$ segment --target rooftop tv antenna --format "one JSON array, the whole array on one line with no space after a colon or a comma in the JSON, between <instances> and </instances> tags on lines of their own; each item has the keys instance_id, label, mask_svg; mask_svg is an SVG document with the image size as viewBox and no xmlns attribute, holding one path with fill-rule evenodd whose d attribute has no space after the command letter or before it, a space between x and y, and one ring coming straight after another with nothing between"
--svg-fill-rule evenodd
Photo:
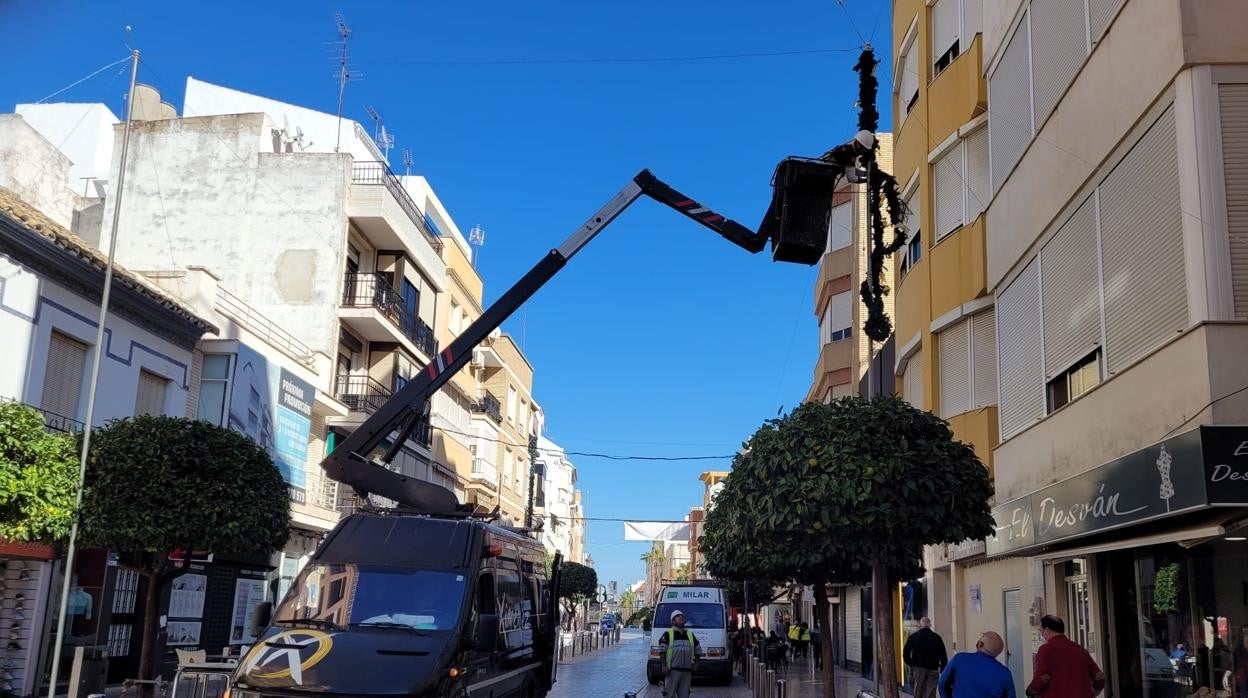
<instances>
[{"instance_id":1,"label":"rooftop tv antenna","mask_svg":"<svg viewBox=\"0 0 1248 698\"><path fill-rule=\"evenodd\" d=\"M373 135L374 141L377 141L379 135L379 131L381 119L380 113L373 107L369 105L365 105L364 109L369 116L374 122L374 131Z\"/></svg>"},{"instance_id":2,"label":"rooftop tv antenna","mask_svg":"<svg viewBox=\"0 0 1248 698\"><path fill-rule=\"evenodd\" d=\"M479 224L475 224L470 231L468 239L473 250L472 259L472 265L476 265L479 254L480 247L483 246L485 238L485 229Z\"/></svg>"},{"instance_id":3,"label":"rooftop tv antenna","mask_svg":"<svg viewBox=\"0 0 1248 698\"><path fill-rule=\"evenodd\" d=\"M394 136L388 132L384 124L380 126L379 140L377 138L377 145L381 148L384 158L388 162L389 153L394 145Z\"/></svg>"},{"instance_id":4,"label":"rooftop tv antenna","mask_svg":"<svg viewBox=\"0 0 1248 698\"><path fill-rule=\"evenodd\" d=\"M405 175L410 176L411 169L413 164L413 157L410 148L404 148L402 152L403 162L405 170Z\"/></svg>"},{"instance_id":5,"label":"rooftop tv antenna","mask_svg":"<svg viewBox=\"0 0 1248 698\"><path fill-rule=\"evenodd\" d=\"M341 11L335 11L334 16L340 38L336 44L338 48L336 59L338 67L336 74L339 83L338 106L338 133L334 151L339 153L341 144L341 134L343 103L343 98L347 81L363 79L363 74L350 69L348 65L348 42L351 31L347 25Z\"/></svg>"}]
</instances>

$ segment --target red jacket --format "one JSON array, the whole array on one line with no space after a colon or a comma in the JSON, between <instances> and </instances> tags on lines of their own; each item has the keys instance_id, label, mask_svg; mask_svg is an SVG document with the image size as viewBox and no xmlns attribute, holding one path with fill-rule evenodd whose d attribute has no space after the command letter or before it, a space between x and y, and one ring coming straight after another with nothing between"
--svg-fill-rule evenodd
<instances>
[{"instance_id":1,"label":"red jacket","mask_svg":"<svg viewBox=\"0 0 1248 698\"><path fill-rule=\"evenodd\" d=\"M1055 635L1041 646L1037 652L1034 677L1026 691L1027 696L1045 695L1055 698L1093 698L1104 688L1106 681L1104 673L1084 648L1063 635Z\"/></svg>"}]
</instances>

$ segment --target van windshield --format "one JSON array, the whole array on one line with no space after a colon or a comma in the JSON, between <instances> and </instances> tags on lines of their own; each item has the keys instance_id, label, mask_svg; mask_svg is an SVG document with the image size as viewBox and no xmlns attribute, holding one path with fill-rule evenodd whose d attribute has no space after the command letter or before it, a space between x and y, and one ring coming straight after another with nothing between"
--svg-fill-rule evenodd
<instances>
[{"instance_id":1,"label":"van windshield","mask_svg":"<svg viewBox=\"0 0 1248 698\"><path fill-rule=\"evenodd\" d=\"M655 611L654 624L658 627L671 627L671 614L678 609L684 614L687 628L724 628L724 607L718 604L698 603L660 603Z\"/></svg>"},{"instance_id":2,"label":"van windshield","mask_svg":"<svg viewBox=\"0 0 1248 698\"><path fill-rule=\"evenodd\" d=\"M464 575L452 572L347 564L310 564L298 577L273 616L278 624L306 622L343 627L405 627L420 630L443 630L456 628L468 584Z\"/></svg>"}]
</instances>

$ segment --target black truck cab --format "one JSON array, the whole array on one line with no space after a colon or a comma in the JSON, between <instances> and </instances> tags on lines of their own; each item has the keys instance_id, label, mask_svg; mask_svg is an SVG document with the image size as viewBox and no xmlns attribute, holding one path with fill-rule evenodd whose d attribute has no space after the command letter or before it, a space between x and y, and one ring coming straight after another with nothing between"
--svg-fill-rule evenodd
<instances>
[{"instance_id":1,"label":"black truck cab","mask_svg":"<svg viewBox=\"0 0 1248 698\"><path fill-rule=\"evenodd\" d=\"M292 585L234 674L232 698L316 695L368 696L375 695L478 697L545 696L553 682L557 619L555 598L541 543L520 533L470 518L372 512L352 514L333 530Z\"/></svg>"}]
</instances>

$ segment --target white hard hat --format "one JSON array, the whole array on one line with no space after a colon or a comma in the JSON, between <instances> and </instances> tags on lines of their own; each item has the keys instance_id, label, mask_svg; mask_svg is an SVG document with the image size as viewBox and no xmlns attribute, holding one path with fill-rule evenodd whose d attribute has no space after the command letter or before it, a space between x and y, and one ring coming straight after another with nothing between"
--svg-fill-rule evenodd
<instances>
[{"instance_id":1,"label":"white hard hat","mask_svg":"<svg viewBox=\"0 0 1248 698\"><path fill-rule=\"evenodd\" d=\"M678 616L684 617L683 611L676 610L672 612L670 619L673 623Z\"/></svg>"}]
</instances>

